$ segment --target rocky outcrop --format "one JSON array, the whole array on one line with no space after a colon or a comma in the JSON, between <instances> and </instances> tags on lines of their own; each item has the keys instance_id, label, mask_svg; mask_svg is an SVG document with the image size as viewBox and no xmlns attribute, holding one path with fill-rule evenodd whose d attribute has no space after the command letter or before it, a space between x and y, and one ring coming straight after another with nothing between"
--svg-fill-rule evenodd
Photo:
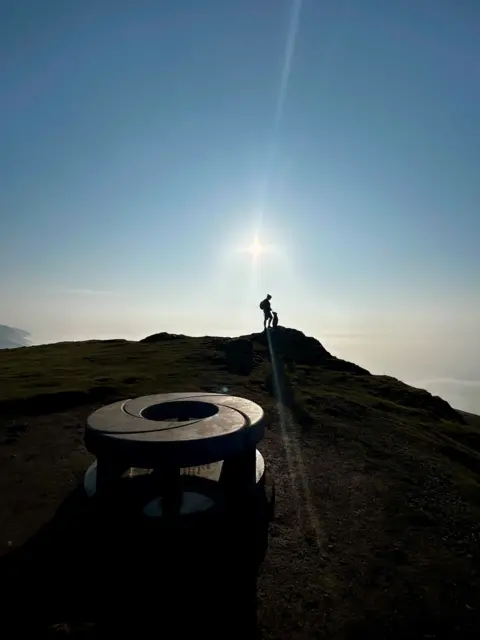
<instances>
[{"instance_id":1,"label":"rocky outcrop","mask_svg":"<svg viewBox=\"0 0 480 640\"><path fill-rule=\"evenodd\" d=\"M185 339L186 336L179 334L170 334L166 332L162 332L155 334L151 335L139 341L141 343L153 343L166 342L181 339Z\"/></svg>"},{"instance_id":2,"label":"rocky outcrop","mask_svg":"<svg viewBox=\"0 0 480 640\"><path fill-rule=\"evenodd\" d=\"M370 375L367 370L352 363L336 358L329 353L317 339L307 336L300 331L283 327L279 327L274 330L270 330L268 334L264 333L256 334L247 337L255 342L263 344L269 351L282 358L286 364L293 363L300 365L317 366L323 366L329 369L364 375Z\"/></svg>"},{"instance_id":3,"label":"rocky outcrop","mask_svg":"<svg viewBox=\"0 0 480 640\"><path fill-rule=\"evenodd\" d=\"M431 417L465 424L465 420L459 412L452 408L450 404L439 396L435 396L425 390L412 387L390 376L375 376L376 389L371 391L373 394L400 405L424 411Z\"/></svg>"},{"instance_id":4,"label":"rocky outcrop","mask_svg":"<svg viewBox=\"0 0 480 640\"><path fill-rule=\"evenodd\" d=\"M283 358L285 362L291 361L297 364L312 365L320 364L332 357L319 341L314 338L305 336L301 331L282 327L278 327L274 330L254 335L247 337L256 342L265 345L269 351Z\"/></svg>"}]
</instances>

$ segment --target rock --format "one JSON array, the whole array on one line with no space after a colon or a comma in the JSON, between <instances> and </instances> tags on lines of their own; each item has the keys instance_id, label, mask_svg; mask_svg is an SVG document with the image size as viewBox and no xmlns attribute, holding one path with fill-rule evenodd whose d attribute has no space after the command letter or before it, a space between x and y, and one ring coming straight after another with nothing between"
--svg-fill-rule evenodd
<instances>
[{"instance_id":1,"label":"rock","mask_svg":"<svg viewBox=\"0 0 480 640\"><path fill-rule=\"evenodd\" d=\"M170 334L166 332L161 332L156 334L151 335L139 341L141 343L155 343L175 340L185 338L185 336L180 334Z\"/></svg>"},{"instance_id":2,"label":"rock","mask_svg":"<svg viewBox=\"0 0 480 640\"><path fill-rule=\"evenodd\" d=\"M267 346L271 346L275 353L283 358L285 362L291 361L297 364L312 365L319 364L332 357L328 351L314 338L305 336L301 331L282 327L278 327L274 330L269 330L268 333L264 332L260 334L253 334L250 338L255 341L263 344Z\"/></svg>"},{"instance_id":3,"label":"rock","mask_svg":"<svg viewBox=\"0 0 480 640\"><path fill-rule=\"evenodd\" d=\"M239 375L249 375L253 369L254 363L254 355L253 344L249 339L243 338L229 340L224 346L224 350L226 355L228 372Z\"/></svg>"}]
</instances>

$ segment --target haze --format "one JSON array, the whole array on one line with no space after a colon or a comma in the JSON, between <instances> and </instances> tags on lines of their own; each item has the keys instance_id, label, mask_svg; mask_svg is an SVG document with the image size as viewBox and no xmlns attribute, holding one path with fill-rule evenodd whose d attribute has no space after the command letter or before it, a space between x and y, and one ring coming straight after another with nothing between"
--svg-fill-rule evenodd
<instances>
[{"instance_id":1,"label":"haze","mask_svg":"<svg viewBox=\"0 0 480 640\"><path fill-rule=\"evenodd\" d=\"M281 323L317 337L329 351L378 373L387 373L441 395L457 407L480 413L480 253L479 108L480 4L468 1L406 0L402 2L318 0L256 0L108 1L10 0L0 6L1 95L0 110L0 323L29 332L34 343L109 337L140 338L159 331L190 334L238 335L262 329L259 301L269 292ZM265 250L247 251L256 238Z\"/></svg>"}]
</instances>

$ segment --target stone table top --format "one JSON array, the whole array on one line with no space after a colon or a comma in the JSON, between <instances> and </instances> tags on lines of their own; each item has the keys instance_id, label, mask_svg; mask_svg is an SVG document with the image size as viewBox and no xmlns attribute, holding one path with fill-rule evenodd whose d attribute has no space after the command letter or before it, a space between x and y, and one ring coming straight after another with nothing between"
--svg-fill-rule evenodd
<instances>
[{"instance_id":1,"label":"stone table top","mask_svg":"<svg viewBox=\"0 0 480 640\"><path fill-rule=\"evenodd\" d=\"M207 464L239 455L255 447L264 435L264 413L262 408L254 402L240 397L202 392L192 393L187 392L150 395L118 402L103 407L89 416L85 434L85 443L88 450L96 456L121 459L130 466L149 468L161 465L176 467L191 467Z\"/></svg>"}]
</instances>

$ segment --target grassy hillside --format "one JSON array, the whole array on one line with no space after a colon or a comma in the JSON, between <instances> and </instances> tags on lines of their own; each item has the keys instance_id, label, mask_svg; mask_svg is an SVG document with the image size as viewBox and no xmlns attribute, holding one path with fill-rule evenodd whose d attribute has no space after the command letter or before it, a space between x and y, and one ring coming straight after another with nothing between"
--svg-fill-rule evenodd
<instances>
[{"instance_id":1,"label":"grassy hillside","mask_svg":"<svg viewBox=\"0 0 480 640\"><path fill-rule=\"evenodd\" d=\"M277 485L277 518L272 528L269 552L261 570L258 592L258 618L262 637L269 638L473 637L480 621L479 608L480 420L475 416L457 413L444 401L386 376L374 376L358 366L333 358L319 343L295 331L279 330L273 340L273 364L264 334L232 340L212 337L192 338L159 334L139 343L119 340L67 343L0 351L0 552L5 560L53 516L58 505L80 481L91 459L83 445L83 429L87 415L98 406L119 399L166 391L226 391L253 399L266 409L268 431L261 447ZM86 628L78 621L72 626L81 630Z\"/></svg>"}]
</instances>

